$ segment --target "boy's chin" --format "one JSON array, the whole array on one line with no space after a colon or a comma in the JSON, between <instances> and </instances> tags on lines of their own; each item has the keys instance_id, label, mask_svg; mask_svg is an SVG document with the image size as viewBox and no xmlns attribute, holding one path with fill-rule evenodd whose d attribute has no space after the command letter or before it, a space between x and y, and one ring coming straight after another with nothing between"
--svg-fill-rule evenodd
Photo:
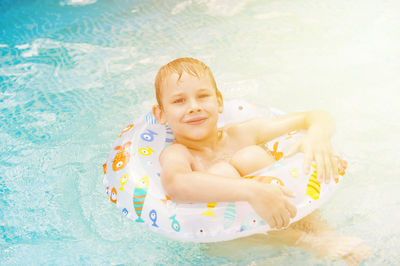
<instances>
[{"instance_id":1,"label":"boy's chin","mask_svg":"<svg viewBox=\"0 0 400 266\"><path fill-rule=\"evenodd\" d=\"M187 137L193 140L200 141L206 139L209 135L209 131L208 133L205 129L204 131L202 130L198 130L194 132L189 132L187 135Z\"/></svg>"}]
</instances>

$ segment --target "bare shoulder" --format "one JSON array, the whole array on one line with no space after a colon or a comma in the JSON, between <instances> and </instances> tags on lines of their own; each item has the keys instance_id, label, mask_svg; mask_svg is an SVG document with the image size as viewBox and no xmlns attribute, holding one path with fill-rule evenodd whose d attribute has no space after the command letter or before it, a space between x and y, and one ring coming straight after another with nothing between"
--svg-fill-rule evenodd
<instances>
[{"instance_id":1,"label":"bare shoulder","mask_svg":"<svg viewBox=\"0 0 400 266\"><path fill-rule=\"evenodd\" d=\"M192 161L192 156L190 152L187 148L187 147L181 144L176 144L176 143L169 146L162 151L159 158L160 162L161 165L163 169L168 166L190 165Z\"/></svg>"}]
</instances>

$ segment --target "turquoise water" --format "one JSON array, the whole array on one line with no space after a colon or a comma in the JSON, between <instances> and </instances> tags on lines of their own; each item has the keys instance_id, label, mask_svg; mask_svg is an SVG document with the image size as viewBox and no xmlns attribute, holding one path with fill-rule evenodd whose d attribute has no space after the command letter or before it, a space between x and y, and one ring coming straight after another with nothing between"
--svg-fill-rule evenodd
<instances>
[{"instance_id":1,"label":"turquoise water","mask_svg":"<svg viewBox=\"0 0 400 266\"><path fill-rule=\"evenodd\" d=\"M155 264L272 265L343 265L341 261L325 261L297 248L264 246L240 247L231 254L211 255L204 245L176 242L151 233L127 219L109 202L102 184L102 166L115 138L129 121L150 108L154 102L153 81L159 67L174 58L188 56L199 58L212 68L219 87L226 98L243 98L260 105L276 107L289 112L316 109L327 109L337 119L337 132L334 143L344 151L350 164L347 179L322 210L324 217L342 233L363 238L374 252L365 265L399 265L400 230L397 225L400 217L400 172L399 167L400 101L400 2L393 0L343 1L227 1L196 0L178 1L102 1L90 0L42 1L2 1L0 7L0 265L34 265L119 264L150 265Z\"/></svg>"}]
</instances>

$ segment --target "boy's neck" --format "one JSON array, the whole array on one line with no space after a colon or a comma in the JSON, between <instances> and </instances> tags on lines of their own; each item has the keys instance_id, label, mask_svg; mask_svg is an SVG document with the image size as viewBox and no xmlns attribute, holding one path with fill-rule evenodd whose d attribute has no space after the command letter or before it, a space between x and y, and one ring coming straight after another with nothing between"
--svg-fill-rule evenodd
<instances>
[{"instance_id":1,"label":"boy's neck","mask_svg":"<svg viewBox=\"0 0 400 266\"><path fill-rule=\"evenodd\" d=\"M213 132L214 133L210 135L206 138L202 140L195 140L184 138L179 138L179 136L178 135L175 139L175 143L178 143L183 145L192 151L202 153L216 152L219 150L221 141L224 137L224 133L222 129L217 129L217 130Z\"/></svg>"}]
</instances>

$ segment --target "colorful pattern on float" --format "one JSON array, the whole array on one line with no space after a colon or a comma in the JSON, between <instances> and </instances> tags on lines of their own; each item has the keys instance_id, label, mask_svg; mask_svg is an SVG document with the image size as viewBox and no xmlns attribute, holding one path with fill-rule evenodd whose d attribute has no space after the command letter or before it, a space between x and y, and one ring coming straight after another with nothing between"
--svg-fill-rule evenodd
<instances>
[{"instance_id":1,"label":"colorful pattern on float","mask_svg":"<svg viewBox=\"0 0 400 266\"><path fill-rule=\"evenodd\" d=\"M247 202L218 202L187 204L176 204L165 193L161 183L160 175L161 171L158 158L162 150L173 142L173 135L169 127L158 124L151 111L123 129L116 141L103 168L104 176L103 180L109 200L116 205L123 215L139 224L144 225L153 231L169 237L183 241L202 242L212 242L229 240L259 233L265 233L270 229L267 223L261 219ZM336 188L340 180L336 179L328 184L320 184L316 178L318 168L313 164L309 175L304 175L304 155L299 153L287 158L283 158L284 151L303 136L304 132L293 131L266 144L267 148L278 162L245 178L252 178L260 182L284 186L296 193L296 198L290 200L297 206L297 215L291 222L297 221L322 205L330 196ZM218 123L220 127L226 124L261 116L272 112L273 117L283 113L273 109L267 111L256 107L244 101L235 100L225 103L225 111L220 117ZM344 176L348 163L337 156L337 159L341 161L339 171L340 176Z\"/></svg>"}]
</instances>

